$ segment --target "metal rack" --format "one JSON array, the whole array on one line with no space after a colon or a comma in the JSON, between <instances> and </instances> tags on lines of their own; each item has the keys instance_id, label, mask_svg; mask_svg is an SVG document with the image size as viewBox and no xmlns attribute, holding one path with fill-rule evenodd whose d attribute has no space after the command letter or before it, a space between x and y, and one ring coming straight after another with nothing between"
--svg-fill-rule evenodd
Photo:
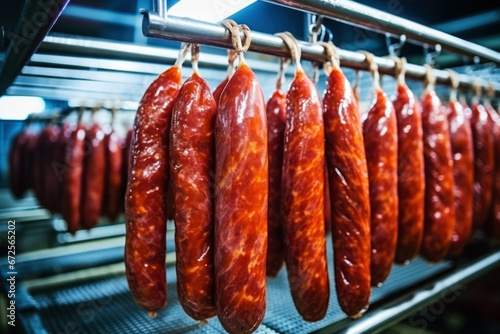
<instances>
[{"instance_id":1,"label":"metal rack","mask_svg":"<svg viewBox=\"0 0 500 334\"><path fill-rule=\"evenodd\" d=\"M64 325L77 324L82 333L163 332L168 329L196 333L223 332L217 319L212 319L207 326L195 322L184 314L176 298L175 272L172 266L168 267L170 305L160 314L156 322L149 320L134 303L128 291L122 268L122 247L116 245L69 254L28 257L19 264L26 271L25 282L20 283L20 299L19 314L23 326L27 333L62 332L70 330ZM5 91L9 94L27 93L56 99L92 97L96 99L113 98L136 103L152 79L177 57L177 50L82 38L46 34L69 0L47 0L54 10L46 25L40 26L37 34L27 41L28 45L19 53L14 52L12 45L6 54L0 77L0 95ZM406 317L420 308L431 303L459 284L463 284L500 266L500 251L496 249L466 263L458 264L448 261L430 265L419 259L404 267L396 266L386 284L381 289L374 289L372 300L375 304L362 318L355 321L347 319L339 309L333 289L327 317L323 321L312 324L302 321L293 307L284 270L276 280L269 280L268 313L259 333L321 332L368 333L380 330ZM411 41L432 46L439 44L446 50L469 56L478 56L480 60L500 63L500 53L351 1L299 0L264 0L269 2L313 13L398 36L405 34ZM166 15L166 1L155 0L154 11L143 11L143 31L146 36L197 43L227 48L231 47L230 37L226 29L221 26ZM251 51L278 56L288 56L288 50L279 37L252 31ZM228 63L225 56L201 53L200 64L212 68L204 70L205 77L216 82ZM353 69L366 69L365 56L356 52L340 50L341 65ZM321 46L300 42L303 60L326 61L326 55ZM274 64L260 60L250 59L249 64L255 70L274 77L276 72ZM395 71L392 59L376 57L380 73L392 75ZM407 64L407 77L421 81L426 72L423 66ZM81 317L82 305L100 307L91 322ZM479 78L462 74L459 81L463 88L469 88ZM36 0L28 0L22 17L33 17ZM449 74L445 71L435 70L438 83L449 84ZM94 267L102 269L101 274L84 276ZM41 283L34 282L41 275L47 279ZM494 82L496 91L500 93L500 82ZM17 34L23 30L23 22L19 23ZM332 251L330 246L328 258L331 264ZM167 245L168 251L173 251L172 245ZM39 264L35 272L34 262ZM490 83L480 82L483 87ZM80 278L75 280L72 272Z\"/></svg>"}]
</instances>

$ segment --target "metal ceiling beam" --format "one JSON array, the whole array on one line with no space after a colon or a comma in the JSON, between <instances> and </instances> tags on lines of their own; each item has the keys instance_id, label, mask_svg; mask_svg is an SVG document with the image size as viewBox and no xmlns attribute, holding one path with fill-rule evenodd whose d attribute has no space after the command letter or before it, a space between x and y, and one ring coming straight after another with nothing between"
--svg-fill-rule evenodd
<instances>
[{"instance_id":1,"label":"metal ceiling beam","mask_svg":"<svg viewBox=\"0 0 500 334\"><path fill-rule=\"evenodd\" d=\"M400 36L404 33L408 39L421 44L433 46L439 43L444 50L472 57L477 56L482 60L500 63L500 53L451 35L394 15L370 7L353 1L345 0L264 0L264 1L307 12L321 15L350 24L367 28L378 32L389 33L395 36Z\"/></svg>"},{"instance_id":2,"label":"metal ceiling beam","mask_svg":"<svg viewBox=\"0 0 500 334\"><path fill-rule=\"evenodd\" d=\"M10 44L6 54L6 58L0 71L0 96L2 95L21 71L23 67L38 48L47 34L50 30L70 0L28 0L25 4L20 19L16 28L13 33L8 34Z\"/></svg>"}]
</instances>

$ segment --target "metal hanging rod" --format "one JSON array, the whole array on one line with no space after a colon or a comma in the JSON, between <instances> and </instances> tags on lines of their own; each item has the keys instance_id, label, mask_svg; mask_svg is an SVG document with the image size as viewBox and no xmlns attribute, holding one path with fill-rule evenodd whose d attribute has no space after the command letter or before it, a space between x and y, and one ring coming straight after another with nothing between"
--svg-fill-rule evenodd
<instances>
[{"instance_id":1,"label":"metal hanging rod","mask_svg":"<svg viewBox=\"0 0 500 334\"><path fill-rule=\"evenodd\" d=\"M492 61L498 64L500 63L500 53L490 49L414 22L391 14L353 1L345 0L264 0L264 1L303 11L321 15L347 23L383 33L389 33L395 36L400 36L404 34L408 39L426 45L433 46L440 44L443 49L455 53L474 57L476 56L483 60Z\"/></svg>"},{"instance_id":2,"label":"metal hanging rod","mask_svg":"<svg viewBox=\"0 0 500 334\"><path fill-rule=\"evenodd\" d=\"M226 48L232 48L230 33L221 25L207 23L190 19L168 16L164 18L154 12L142 11L144 16L142 29L145 36L221 47ZM290 57L289 52L282 39L277 36L251 31L251 44L249 50L281 57ZM364 70L368 70L368 66L362 53L339 49L340 61L341 65L350 68ZM328 60L323 46L303 42L299 42L302 52L302 59L312 61L324 62ZM375 60L379 68L379 73L394 75L395 62L388 58L376 57ZM412 64L406 64L406 77L423 80L426 73L426 67ZM475 82L484 88L491 84L473 77L459 74L460 88L471 88ZM443 70L434 70L437 82L450 85L450 77L448 72ZM500 93L500 83L494 83L495 90Z\"/></svg>"}]
</instances>

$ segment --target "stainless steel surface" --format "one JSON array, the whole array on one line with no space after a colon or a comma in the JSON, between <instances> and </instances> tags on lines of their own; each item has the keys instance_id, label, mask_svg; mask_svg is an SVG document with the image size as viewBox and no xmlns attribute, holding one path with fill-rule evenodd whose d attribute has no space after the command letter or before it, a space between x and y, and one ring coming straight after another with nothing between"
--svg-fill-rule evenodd
<instances>
[{"instance_id":1,"label":"stainless steel surface","mask_svg":"<svg viewBox=\"0 0 500 334\"><path fill-rule=\"evenodd\" d=\"M232 48L231 40L229 33L223 26L219 25L170 16L164 19L151 12L144 12L143 27L143 32L146 36L187 42L204 44L227 48ZM277 36L251 31L252 42L249 50L283 57L289 56L289 52L282 40ZM365 62L365 56L361 53L344 50L339 50L341 65L355 69L367 70L368 66ZM327 60L323 47L304 42L299 42L302 52L302 59L306 60L323 62ZM388 58L375 57L375 60L379 68L379 73L394 75L394 61ZM423 80L426 72L425 67L407 63L407 77ZM450 84L449 72L441 70L434 70L438 84ZM461 87L471 87L477 78L461 75L459 77ZM495 90L500 92L500 83L495 83ZM484 87L491 83L479 82Z\"/></svg>"},{"instance_id":2,"label":"stainless steel surface","mask_svg":"<svg viewBox=\"0 0 500 334\"><path fill-rule=\"evenodd\" d=\"M44 1L30 0L25 3L21 17L13 34L8 36L11 42L7 51L5 61L0 72L0 95L3 95L29 59L38 48L49 31L70 0L48 0Z\"/></svg>"},{"instance_id":3,"label":"stainless steel surface","mask_svg":"<svg viewBox=\"0 0 500 334\"><path fill-rule=\"evenodd\" d=\"M467 283L485 274L495 268L500 266L500 250L490 254L478 261L457 270L451 274L439 279L428 289L424 288L417 291L408 299L409 295L405 295L387 307L382 307L366 313L360 321L352 321L347 328L339 333L359 334L368 333L374 333L382 330L397 322L408 317L416 311L424 307L441 298L443 303L450 298L447 294L464 287Z\"/></svg>"},{"instance_id":4,"label":"stainless steel surface","mask_svg":"<svg viewBox=\"0 0 500 334\"><path fill-rule=\"evenodd\" d=\"M353 1L345 0L264 0L264 1L322 15L348 23L381 32L386 32L398 36L405 34L408 39L427 45L432 45L440 44L444 50L473 57L477 56L484 60L500 63L500 53L445 33L411 21L370 7Z\"/></svg>"}]
</instances>

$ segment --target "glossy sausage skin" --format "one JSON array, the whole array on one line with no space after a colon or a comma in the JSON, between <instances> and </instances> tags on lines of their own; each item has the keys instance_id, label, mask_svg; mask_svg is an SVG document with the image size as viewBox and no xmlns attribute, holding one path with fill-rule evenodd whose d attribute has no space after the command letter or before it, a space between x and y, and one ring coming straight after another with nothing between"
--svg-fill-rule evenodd
<instances>
[{"instance_id":1,"label":"glossy sausage skin","mask_svg":"<svg viewBox=\"0 0 500 334\"><path fill-rule=\"evenodd\" d=\"M325 234L329 234L331 231L332 218L331 217L331 202L329 184L328 171L326 161L325 159L325 171L324 192L324 214Z\"/></svg>"},{"instance_id":2,"label":"glossy sausage skin","mask_svg":"<svg viewBox=\"0 0 500 334\"><path fill-rule=\"evenodd\" d=\"M166 195L169 175L168 154L169 133L172 107L181 85L181 69L177 66L173 66L164 72L148 87L141 100L135 119L129 162L129 169L127 191L125 201L126 219L126 235L125 256L126 274L130 290L136 302L153 316L159 310L165 306L167 301L165 261L166 249Z\"/></svg>"},{"instance_id":3,"label":"glossy sausage skin","mask_svg":"<svg viewBox=\"0 0 500 334\"><path fill-rule=\"evenodd\" d=\"M471 118L470 118L474 147L474 188L473 227L473 231L480 229L483 225L489 213L491 203L493 187L494 161L494 142L492 120L490 116L482 104L475 102L471 109Z\"/></svg>"},{"instance_id":4,"label":"glossy sausage skin","mask_svg":"<svg viewBox=\"0 0 500 334\"><path fill-rule=\"evenodd\" d=\"M348 316L357 318L365 312L369 305L370 289L370 260L371 254L369 184L365 150L362 133L362 128L358 113L357 103L349 83L340 69L334 68L328 78L325 94L323 100L326 143L326 157L330 190L332 226L332 238L334 249L334 259L335 281L338 300L341 308Z\"/></svg>"},{"instance_id":5,"label":"glossy sausage skin","mask_svg":"<svg viewBox=\"0 0 500 334\"><path fill-rule=\"evenodd\" d=\"M131 143L133 132L132 128L128 130L126 135L121 144L122 150L122 171L121 169L122 189L120 195L120 208L121 212L125 212L125 197L127 184L128 174L129 159L131 147Z\"/></svg>"},{"instance_id":6,"label":"glossy sausage skin","mask_svg":"<svg viewBox=\"0 0 500 334\"><path fill-rule=\"evenodd\" d=\"M217 104L218 104L220 97L229 80L229 79L227 76L223 81L222 80L213 92L213 96L216 103Z\"/></svg>"},{"instance_id":7,"label":"glossy sausage skin","mask_svg":"<svg viewBox=\"0 0 500 334\"><path fill-rule=\"evenodd\" d=\"M450 245L455 223L453 165L449 128L445 110L434 90L429 90L424 93L422 104L422 121L424 144L425 182L425 205L424 232L420 254L429 261L434 262L440 261L447 253Z\"/></svg>"},{"instance_id":8,"label":"glossy sausage skin","mask_svg":"<svg viewBox=\"0 0 500 334\"><path fill-rule=\"evenodd\" d=\"M47 126L48 131L48 135L42 146L42 153L45 157L45 162L42 168L42 173L45 183L43 191L46 203L46 207L53 213L58 212L60 203L59 189L58 187L59 183L58 176L53 168L54 163L58 157L58 151L57 147L60 133L60 129L53 125Z\"/></svg>"},{"instance_id":9,"label":"glossy sausage skin","mask_svg":"<svg viewBox=\"0 0 500 334\"><path fill-rule=\"evenodd\" d=\"M493 186L493 194L491 207L489 217L485 224L485 230L488 237L496 239L500 239L500 117L491 105L487 105L486 108L490 116L493 121L493 131L495 143L494 145L495 149L494 153L495 159L494 181Z\"/></svg>"},{"instance_id":10,"label":"glossy sausage skin","mask_svg":"<svg viewBox=\"0 0 500 334\"><path fill-rule=\"evenodd\" d=\"M114 130L112 130L106 134L104 138L105 158L105 178L103 202L103 213L108 217L110 221L116 221L121 210L121 204L123 195L121 191L122 191L122 157L123 152L120 146L120 140L117 134Z\"/></svg>"},{"instance_id":11,"label":"glossy sausage skin","mask_svg":"<svg viewBox=\"0 0 500 334\"><path fill-rule=\"evenodd\" d=\"M373 105L363 119L363 133L369 178L371 223L370 229L371 233L371 286L380 286L387 278L392 268L396 251L398 227L398 156L397 123L394 107L381 88L376 91Z\"/></svg>"},{"instance_id":12,"label":"glossy sausage skin","mask_svg":"<svg viewBox=\"0 0 500 334\"><path fill-rule=\"evenodd\" d=\"M459 102L455 101L449 103L447 111L447 117L449 125L450 137L453 161L454 189L455 213L455 223L450 246L447 257L456 257L461 254L470 236L472 227L473 201L474 161L472 135L469 119L465 115L462 105Z\"/></svg>"},{"instance_id":13,"label":"glossy sausage skin","mask_svg":"<svg viewBox=\"0 0 500 334\"><path fill-rule=\"evenodd\" d=\"M101 210L104 187L105 165L105 158L104 133L99 125L94 123L86 131L84 164L83 173L81 204L81 221L82 227L89 229L93 227L97 224Z\"/></svg>"},{"instance_id":14,"label":"glossy sausage skin","mask_svg":"<svg viewBox=\"0 0 500 334\"><path fill-rule=\"evenodd\" d=\"M266 105L267 122L269 174L268 223L268 238L267 267L266 271L268 276L275 277L278 273L283 265L284 261L284 238L282 230L283 218L281 211L281 182L283 159L283 148L284 134L286 122L286 95L282 90L276 89Z\"/></svg>"},{"instance_id":15,"label":"glossy sausage skin","mask_svg":"<svg viewBox=\"0 0 500 334\"><path fill-rule=\"evenodd\" d=\"M35 195L40 205L47 209L50 205L47 200L45 192L47 184L46 185L45 168L46 164L48 164L48 160L46 154L46 147L49 140L49 136L51 136L51 128L46 125L40 133L37 140L35 153L34 158L33 183Z\"/></svg>"},{"instance_id":16,"label":"glossy sausage skin","mask_svg":"<svg viewBox=\"0 0 500 334\"><path fill-rule=\"evenodd\" d=\"M22 131L15 136L12 140L9 155L9 176L10 188L13 195L17 198L21 198L24 194L26 190L23 179L27 175L23 175L22 169L24 165L24 157L26 148L27 136L26 132Z\"/></svg>"},{"instance_id":17,"label":"glossy sausage skin","mask_svg":"<svg viewBox=\"0 0 500 334\"><path fill-rule=\"evenodd\" d=\"M266 271L268 192L267 126L265 110L265 102L262 90L255 75L244 62L239 67L228 83L219 100L216 119L215 140L216 145L215 210L215 253L214 260L216 280L216 301L217 313L223 327L230 333L249 333L254 331L262 321L266 307Z\"/></svg>"},{"instance_id":18,"label":"glossy sausage skin","mask_svg":"<svg viewBox=\"0 0 500 334\"><path fill-rule=\"evenodd\" d=\"M215 289L213 259L213 231L214 227L213 200L214 167L215 157L215 139L214 135L216 108L216 104L208 85L198 74L194 73L183 85L173 107L170 138L170 171L174 197L177 288L179 301L188 315L197 320L204 320L216 315L215 300Z\"/></svg>"},{"instance_id":19,"label":"glossy sausage skin","mask_svg":"<svg viewBox=\"0 0 500 334\"><path fill-rule=\"evenodd\" d=\"M289 283L295 305L300 315L307 321L316 321L321 319L325 316L329 300L329 285L326 258L326 252L324 224L324 130L321 100L314 85L304 72L298 70L287 94L287 119L285 133L282 184L282 203L284 218L285 252L285 260Z\"/></svg>"},{"instance_id":20,"label":"glossy sausage skin","mask_svg":"<svg viewBox=\"0 0 500 334\"><path fill-rule=\"evenodd\" d=\"M80 208L83 171L85 131L82 125L78 124L72 131L66 148L65 157L65 170L63 174L63 191L62 214L68 225L68 231L74 234L81 226L81 221Z\"/></svg>"},{"instance_id":21,"label":"glossy sausage skin","mask_svg":"<svg viewBox=\"0 0 500 334\"><path fill-rule=\"evenodd\" d=\"M423 148L421 113L419 106L411 90L404 84L398 84L396 95L393 100L397 120L398 134L398 196L399 200L398 221L398 235L395 260L398 264L406 263L418 255L423 235L425 183Z\"/></svg>"},{"instance_id":22,"label":"glossy sausage skin","mask_svg":"<svg viewBox=\"0 0 500 334\"><path fill-rule=\"evenodd\" d=\"M24 185L28 191L28 189L33 189L34 185L34 175L33 171L35 163L34 163L38 138L38 134L28 133L27 137L26 144L23 155L24 156L23 169L23 175L25 176L24 181Z\"/></svg>"}]
</instances>

